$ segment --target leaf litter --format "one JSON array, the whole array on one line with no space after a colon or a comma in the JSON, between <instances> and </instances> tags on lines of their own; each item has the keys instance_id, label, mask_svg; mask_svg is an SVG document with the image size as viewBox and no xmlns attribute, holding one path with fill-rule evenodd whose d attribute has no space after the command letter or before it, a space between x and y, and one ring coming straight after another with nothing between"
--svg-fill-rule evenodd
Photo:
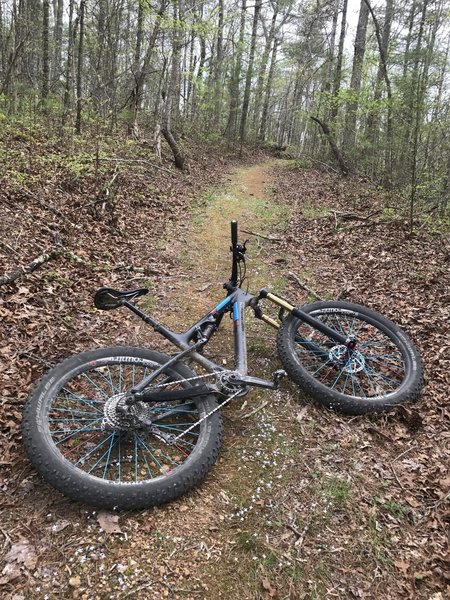
<instances>
[{"instance_id":1,"label":"leaf litter","mask_svg":"<svg viewBox=\"0 0 450 600\"><path fill-rule=\"evenodd\" d=\"M449 415L446 399L448 384L448 255L439 238L424 230L410 239L401 223L341 231L327 211L342 210L363 198L359 211L376 201L364 187L346 187L337 179L318 172L273 169L273 196L290 206L290 221L267 233L285 239L275 256L271 240L259 241L273 279L279 275L281 251L284 268L306 277L309 285L324 294L362 302L397 320L418 342L426 366L427 386L417 406L400 408L385 416L348 419L310 404L292 387L276 393L268 405L244 420L237 404L226 413L227 437L219 462L203 485L173 504L132 514L111 515L101 524L100 515L62 497L41 482L23 457L19 435L20 413L24 398L41 372L68 354L96 345L154 343L157 339L124 313L109 313L107 319L92 308L91 294L100 284L128 287L150 282L157 307L163 299L170 305L185 286L183 265L174 238L190 238L186 216L191 199L224 168L211 157L207 174L200 169L188 180L152 178L153 191L140 203L133 200L145 189L142 179L121 175L116 208L95 213L85 199L94 196L95 182L60 178L38 195L1 188L3 237L9 248L1 247L5 272L25 264L60 241L64 249L59 259L4 288L0 306L4 339L1 412L2 476L3 570L10 564L14 577L2 583L5 599L23 591L28 599L50 597L70 588L71 595L82 600L131 597L150 598L374 598L446 598L448 591L450 566L448 561ZM29 563L6 559L18 543L28 543ZM286 279L285 295L306 302L305 293ZM255 366L273 371L273 355L252 357ZM140 205L149 210L148 227L137 214Z\"/></svg>"}]
</instances>

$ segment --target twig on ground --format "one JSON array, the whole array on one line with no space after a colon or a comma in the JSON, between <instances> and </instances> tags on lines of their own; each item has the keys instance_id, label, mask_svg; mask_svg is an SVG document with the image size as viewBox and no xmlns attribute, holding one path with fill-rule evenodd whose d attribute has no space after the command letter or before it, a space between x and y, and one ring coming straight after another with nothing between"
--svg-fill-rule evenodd
<instances>
[{"instance_id":1,"label":"twig on ground","mask_svg":"<svg viewBox=\"0 0 450 600\"><path fill-rule=\"evenodd\" d=\"M100 157L97 159L100 161L115 162L132 163L143 164L148 165L155 169L168 173L173 175L177 173L173 171L155 164L151 161L143 159L128 159L112 157ZM92 160L97 160L96 158Z\"/></svg>"},{"instance_id":2,"label":"twig on ground","mask_svg":"<svg viewBox=\"0 0 450 600\"><path fill-rule=\"evenodd\" d=\"M242 416L242 419L244 419L248 418L261 410L270 402L268 401L264 401L261 405L257 407L245 415Z\"/></svg>"},{"instance_id":3,"label":"twig on ground","mask_svg":"<svg viewBox=\"0 0 450 600\"><path fill-rule=\"evenodd\" d=\"M55 362L51 363L40 357L35 355L35 354L27 352L23 352L18 356L21 358L23 357L28 358L40 364L42 364L47 368L51 368L55 366Z\"/></svg>"},{"instance_id":4,"label":"twig on ground","mask_svg":"<svg viewBox=\"0 0 450 600\"><path fill-rule=\"evenodd\" d=\"M395 470L392 461L390 465L390 466L396 480L398 484L401 488L403 490L404 490L404 486L403 485L399 479L397 474Z\"/></svg>"},{"instance_id":5,"label":"twig on ground","mask_svg":"<svg viewBox=\"0 0 450 600\"><path fill-rule=\"evenodd\" d=\"M314 290L302 282L293 272L289 272L288 277L296 283L303 289L315 297L319 300L323 300L325 299L321 296Z\"/></svg>"},{"instance_id":6,"label":"twig on ground","mask_svg":"<svg viewBox=\"0 0 450 600\"><path fill-rule=\"evenodd\" d=\"M0 245L9 251L16 254L18 253L17 250L16 250L3 241L1 239L0 241Z\"/></svg>"},{"instance_id":7,"label":"twig on ground","mask_svg":"<svg viewBox=\"0 0 450 600\"><path fill-rule=\"evenodd\" d=\"M417 446L415 445L408 448L401 453L397 456L391 461L391 464L395 462L400 458L409 452L413 450L417 449Z\"/></svg>"},{"instance_id":8,"label":"twig on ground","mask_svg":"<svg viewBox=\"0 0 450 600\"><path fill-rule=\"evenodd\" d=\"M345 221L347 220L368 221L374 216L381 213L383 209L379 209L372 212L367 215L363 215L355 213L347 212L343 212L335 210L330 211L335 215L335 219L339 218Z\"/></svg>"},{"instance_id":9,"label":"twig on ground","mask_svg":"<svg viewBox=\"0 0 450 600\"><path fill-rule=\"evenodd\" d=\"M61 255L61 250L41 254L35 259L30 263L28 265L19 267L12 271L0 277L0 285L8 284L13 282L24 275L32 272L38 268L38 267L54 258L55 258Z\"/></svg>"},{"instance_id":10,"label":"twig on ground","mask_svg":"<svg viewBox=\"0 0 450 600\"><path fill-rule=\"evenodd\" d=\"M303 543L311 522L311 520L308 520L301 531L291 523L285 523L285 526L292 530L297 536L297 539L294 544L295 547L299 548L301 547Z\"/></svg>"},{"instance_id":11,"label":"twig on ground","mask_svg":"<svg viewBox=\"0 0 450 600\"><path fill-rule=\"evenodd\" d=\"M249 230L241 229L241 232L258 237L271 241L276 242L282 241L282 238L278 238L278 237L264 235L260 233L254 232Z\"/></svg>"}]
</instances>

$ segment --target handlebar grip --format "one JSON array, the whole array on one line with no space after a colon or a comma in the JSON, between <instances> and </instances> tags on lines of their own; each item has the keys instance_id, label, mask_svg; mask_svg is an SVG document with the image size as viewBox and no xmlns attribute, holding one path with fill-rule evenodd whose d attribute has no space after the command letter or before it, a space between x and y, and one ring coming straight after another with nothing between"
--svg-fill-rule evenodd
<instances>
[{"instance_id":1,"label":"handlebar grip","mask_svg":"<svg viewBox=\"0 0 450 600\"><path fill-rule=\"evenodd\" d=\"M232 220L231 223L231 244L233 248L237 246L238 240L238 225L236 220Z\"/></svg>"}]
</instances>

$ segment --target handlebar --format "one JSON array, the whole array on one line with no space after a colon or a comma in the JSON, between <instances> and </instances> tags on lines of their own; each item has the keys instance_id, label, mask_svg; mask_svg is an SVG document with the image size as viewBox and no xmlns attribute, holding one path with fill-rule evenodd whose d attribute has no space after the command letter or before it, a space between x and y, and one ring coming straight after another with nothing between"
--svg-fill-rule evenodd
<instances>
[{"instance_id":1,"label":"handlebar","mask_svg":"<svg viewBox=\"0 0 450 600\"><path fill-rule=\"evenodd\" d=\"M236 220L232 220L231 223L231 241L232 249L233 249L237 246L238 240L238 224Z\"/></svg>"},{"instance_id":2,"label":"handlebar","mask_svg":"<svg viewBox=\"0 0 450 600\"><path fill-rule=\"evenodd\" d=\"M237 287L238 271L238 262L236 249L238 244L238 225L236 220L231 220L231 247L230 249L232 253L232 270L230 279L230 283L232 287Z\"/></svg>"},{"instance_id":3,"label":"handlebar","mask_svg":"<svg viewBox=\"0 0 450 600\"><path fill-rule=\"evenodd\" d=\"M232 267L231 276L229 282L225 286L227 289L232 288L236 288L238 285L238 262L245 261L246 243L245 241L243 245L238 245L238 224L236 220L231 220L231 245L230 249L232 253Z\"/></svg>"}]
</instances>

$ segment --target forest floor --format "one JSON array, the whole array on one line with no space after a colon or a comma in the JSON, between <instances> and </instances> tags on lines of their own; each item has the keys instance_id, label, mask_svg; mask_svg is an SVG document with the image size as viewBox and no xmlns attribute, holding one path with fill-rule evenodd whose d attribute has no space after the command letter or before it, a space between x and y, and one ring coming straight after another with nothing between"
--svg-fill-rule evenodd
<instances>
[{"instance_id":1,"label":"forest floor","mask_svg":"<svg viewBox=\"0 0 450 600\"><path fill-rule=\"evenodd\" d=\"M449 252L438 235L424 229L410 237L403 222L373 217L371 223L347 220L341 213L371 214L378 199L366 187L280 161L266 161L246 167L213 163L194 165L187 186L180 176L161 173L151 181L150 201L139 186L143 180L124 178L112 206L104 192L112 178L103 174L104 189L92 179L97 200L89 204L61 157L62 182L70 182L70 208L66 193L35 196L41 182L4 191L3 252L7 272L53 246L63 249L56 259L5 288L0 307L4 340L0 352L3 361L1 418L2 436L0 594L9 600L73 597L85 600L181 598L215 600L362 598L445 600L449 593L450 562L448 558L450 423L447 399L448 383ZM139 304L170 325L187 326L222 298L221 284L229 277L229 221L235 217L250 240L247 267L251 290L267 287L301 304L312 299L287 276L290 271L323 297L363 302L401 323L418 343L426 366L426 387L419 402L381 416L349 418L314 405L290 383L274 393L253 391L224 409L225 440L217 463L200 487L168 505L137 512L101 513L65 498L41 481L23 454L19 432L21 406L34 381L46 367L74 351L107 344L167 346L130 314L100 313L91 307L92 290L105 283L118 287L147 285L151 291ZM275 332L248 318L249 371L267 377L280 366L275 353ZM210 349L215 360L231 366L231 327L226 318Z\"/></svg>"}]
</instances>

